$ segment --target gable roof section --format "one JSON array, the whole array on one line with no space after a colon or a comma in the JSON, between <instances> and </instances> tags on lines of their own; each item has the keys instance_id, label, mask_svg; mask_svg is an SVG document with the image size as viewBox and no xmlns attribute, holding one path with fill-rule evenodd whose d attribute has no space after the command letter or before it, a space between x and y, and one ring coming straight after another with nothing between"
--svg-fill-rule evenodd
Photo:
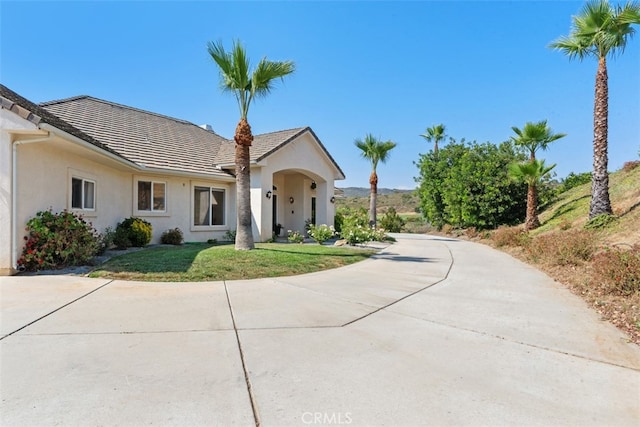
<instances>
[{"instance_id":1,"label":"gable roof section","mask_svg":"<svg viewBox=\"0 0 640 427\"><path fill-rule=\"evenodd\" d=\"M2 107L15 113L36 125L40 125L41 123L45 123L91 144L102 150L104 150L125 160L130 161L121 154L113 150L69 123L46 110L40 106L31 102L0 83L0 103Z\"/></svg>"},{"instance_id":2,"label":"gable roof section","mask_svg":"<svg viewBox=\"0 0 640 427\"><path fill-rule=\"evenodd\" d=\"M213 160L223 144L229 144L227 140L190 122L87 96L81 96L42 103L42 107L76 126L114 150L124 155L142 167L207 174L229 177L229 174L217 168Z\"/></svg>"},{"instance_id":3,"label":"gable roof section","mask_svg":"<svg viewBox=\"0 0 640 427\"><path fill-rule=\"evenodd\" d=\"M344 179L344 173L313 131L310 127L303 127L256 135L254 136L254 140L250 152L252 162L259 162L287 145L306 132L310 133L318 145L332 164ZM216 160L219 164L230 165L234 163L235 147L231 144L223 146Z\"/></svg>"}]
</instances>

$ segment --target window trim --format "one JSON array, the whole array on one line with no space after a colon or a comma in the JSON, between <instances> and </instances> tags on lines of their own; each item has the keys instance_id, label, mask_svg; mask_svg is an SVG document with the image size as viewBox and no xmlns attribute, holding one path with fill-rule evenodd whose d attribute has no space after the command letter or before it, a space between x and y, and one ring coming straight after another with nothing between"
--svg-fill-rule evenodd
<instances>
[{"instance_id":1,"label":"window trim","mask_svg":"<svg viewBox=\"0 0 640 427\"><path fill-rule=\"evenodd\" d=\"M68 210L74 212L80 213L86 216L97 216L98 208L98 181L96 176L82 171L69 168L68 171ZM73 180L75 179L81 181L81 198L82 208L73 207ZM86 198L85 191L85 183L89 182L93 184L93 208L86 208L85 203Z\"/></svg>"},{"instance_id":2,"label":"window trim","mask_svg":"<svg viewBox=\"0 0 640 427\"><path fill-rule=\"evenodd\" d=\"M144 216L150 217L157 216L170 216L169 209L169 183L165 180L154 177L138 176L134 176L132 187L133 199L133 207L134 215L143 217ZM139 182L149 182L152 184L151 193L152 200L153 198L153 183L164 184L165 188L165 210L153 210L153 200L151 202L151 210L138 210L138 203L139 197L138 190Z\"/></svg>"},{"instance_id":3,"label":"window trim","mask_svg":"<svg viewBox=\"0 0 640 427\"><path fill-rule=\"evenodd\" d=\"M230 206L229 202L230 192L229 186L216 183L210 183L191 181L190 192L190 217L189 222L191 231L212 231L229 230L229 213ZM218 191L222 191L224 195L224 223L219 225L198 225L194 224L195 208L195 191L197 187L203 187L208 188L210 193L213 190Z\"/></svg>"}]
</instances>

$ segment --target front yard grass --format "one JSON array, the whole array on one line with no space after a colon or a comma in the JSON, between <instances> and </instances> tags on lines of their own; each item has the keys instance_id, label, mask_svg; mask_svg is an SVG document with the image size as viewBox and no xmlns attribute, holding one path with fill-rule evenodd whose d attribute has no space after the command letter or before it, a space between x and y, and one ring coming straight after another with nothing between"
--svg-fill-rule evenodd
<instances>
[{"instance_id":1,"label":"front yard grass","mask_svg":"<svg viewBox=\"0 0 640 427\"><path fill-rule=\"evenodd\" d=\"M247 279L296 275L340 267L364 260L377 251L371 250L326 246L311 244L290 244L268 243L256 244L256 249L249 251L236 251L233 245L213 245L201 243L192 243L181 246L164 246L154 247L114 257L90 273L89 277L145 281L183 281L187 282Z\"/></svg>"}]
</instances>

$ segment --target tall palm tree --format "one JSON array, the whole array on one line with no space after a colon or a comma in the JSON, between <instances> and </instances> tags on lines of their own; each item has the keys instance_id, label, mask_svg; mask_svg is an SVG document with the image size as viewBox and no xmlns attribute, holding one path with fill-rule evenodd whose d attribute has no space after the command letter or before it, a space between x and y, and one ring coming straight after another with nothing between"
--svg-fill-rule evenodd
<instances>
[{"instance_id":1,"label":"tall palm tree","mask_svg":"<svg viewBox=\"0 0 640 427\"><path fill-rule=\"evenodd\" d=\"M543 120L538 122L527 122L522 129L514 126L512 130L516 133L517 137L511 137L511 139L515 145L522 147L529 151L531 161L535 160L535 155L538 149L546 150L550 143L566 136L566 134L554 134L551 128L547 126L547 120Z\"/></svg>"},{"instance_id":2,"label":"tall palm tree","mask_svg":"<svg viewBox=\"0 0 640 427\"><path fill-rule=\"evenodd\" d=\"M585 5L579 15L572 17L572 27L569 35L561 37L551 43L550 47L561 51L572 59L577 58L581 60L589 56L598 58L598 65L595 80L594 124L592 191L589 218L605 213L611 214L612 210L609 195L608 172L608 80L606 60L609 55L613 56L624 51L627 42L635 32L632 24L640 24L640 3L631 1L622 6L611 6L607 0L592 0Z\"/></svg>"},{"instance_id":3,"label":"tall palm tree","mask_svg":"<svg viewBox=\"0 0 640 427\"><path fill-rule=\"evenodd\" d=\"M439 124L426 129L425 133L420 135L428 142L434 142L434 153L438 154L438 143L446 138L445 131L445 125Z\"/></svg>"},{"instance_id":4,"label":"tall palm tree","mask_svg":"<svg viewBox=\"0 0 640 427\"><path fill-rule=\"evenodd\" d=\"M240 119L234 134L235 148L236 196L237 202L237 222L235 246L236 250L249 250L254 248L251 218L250 182L250 147L254 139L247 118L250 105L255 98L264 97L269 94L274 87L275 79L282 79L295 71L295 64L290 61L269 61L264 57L251 72L250 67L250 62L243 47L239 41L234 41L231 51L226 51L221 42L209 42L207 46L208 52L219 68L222 91L231 92L236 98L240 111Z\"/></svg>"},{"instance_id":5,"label":"tall palm tree","mask_svg":"<svg viewBox=\"0 0 640 427\"><path fill-rule=\"evenodd\" d=\"M528 188L526 210L525 229L530 230L534 229L540 226L537 210L538 206L537 190L542 180L556 165L546 166L544 160L539 160L535 159L526 162L509 164L508 174L514 181L526 183Z\"/></svg>"},{"instance_id":6,"label":"tall palm tree","mask_svg":"<svg viewBox=\"0 0 640 427\"><path fill-rule=\"evenodd\" d=\"M389 152L397 145L395 142L389 141L383 142L368 133L363 140L357 139L354 142L357 147L361 150L361 156L371 162L372 170L369 181L370 185L370 207L369 214L370 222L375 228L377 221L376 213L377 203L377 190L378 178L376 170L379 162L385 163L389 156Z\"/></svg>"}]
</instances>

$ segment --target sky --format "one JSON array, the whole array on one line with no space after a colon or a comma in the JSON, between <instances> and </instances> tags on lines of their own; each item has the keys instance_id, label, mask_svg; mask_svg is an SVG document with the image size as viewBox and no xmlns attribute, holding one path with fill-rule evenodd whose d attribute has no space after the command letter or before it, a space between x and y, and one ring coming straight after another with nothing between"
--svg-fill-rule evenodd
<instances>
[{"instance_id":1,"label":"sky","mask_svg":"<svg viewBox=\"0 0 640 427\"><path fill-rule=\"evenodd\" d=\"M378 166L379 188L415 189L419 155L433 149L420 135L433 125L444 124L448 135L458 140L499 143L513 136L512 126L523 127L526 122L546 119L554 132L569 134L537 156L556 165L557 178L592 170L593 102L596 59L572 60L547 45L570 31L571 16L577 14L584 3L580 1L297 1L229 2L215 1L173 2L169 1L45 2L0 0L0 82L35 103L81 95L87 95L200 124L210 124L216 133L231 139L240 114L234 96L220 90L218 69L206 51L208 41L221 41L228 48L235 39L244 45L253 64L262 58L295 61L296 72L277 85L272 94L253 103L248 116L254 134L310 126L346 174L346 180L336 182L337 187L367 187L371 167L353 143L369 133L380 139L397 142L386 163ZM624 162L640 158L640 36L636 35L622 55L608 61L609 89L609 170L619 170Z\"/></svg>"}]
</instances>

